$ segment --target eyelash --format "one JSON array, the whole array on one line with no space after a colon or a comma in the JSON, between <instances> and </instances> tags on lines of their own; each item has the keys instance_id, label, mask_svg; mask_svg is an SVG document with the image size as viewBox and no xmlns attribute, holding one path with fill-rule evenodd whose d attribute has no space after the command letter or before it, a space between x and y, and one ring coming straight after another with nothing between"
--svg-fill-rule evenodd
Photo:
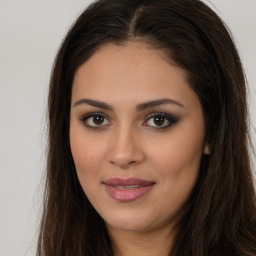
<instances>
[{"instance_id":1,"label":"eyelash","mask_svg":"<svg viewBox=\"0 0 256 256\"><path fill-rule=\"evenodd\" d=\"M106 115L102 113L97 113L98 112L94 113L91 113L86 115L81 118L81 120L85 126L91 129L98 129L104 127L102 126L106 126L106 125L93 125L95 126L91 125L87 124L87 123L90 118L99 117L103 118L108 120L108 117L106 117ZM108 125L107 123L107 126L112 125L111 124L111 123L112 122L108 121L109 123Z\"/></svg>"},{"instance_id":2,"label":"eyelash","mask_svg":"<svg viewBox=\"0 0 256 256\"><path fill-rule=\"evenodd\" d=\"M154 128L157 129L166 129L170 127L176 123L177 123L178 119L168 114L164 113L152 113L148 116L147 117L146 122L143 123L143 125L151 119L153 119L157 117L164 118L166 123L167 120L168 124L161 127L160 125L160 127L156 126L155 127L153 126L149 126Z\"/></svg>"},{"instance_id":3,"label":"eyelash","mask_svg":"<svg viewBox=\"0 0 256 256\"><path fill-rule=\"evenodd\" d=\"M161 113L153 113L149 114L146 118L146 121L141 125L151 127L155 129L166 129L178 122L178 120L177 118L165 113ZM109 119L105 114L101 113L91 113L84 116L80 119L86 127L90 128L91 129L98 129L111 125L111 121L109 121ZM169 123L163 126L154 126L146 125L147 122L152 119L157 118L157 117L164 118L164 122L168 122ZM91 125L87 123L90 118L96 118L94 117L99 117L105 119L103 122L107 119L108 120L108 124Z\"/></svg>"}]
</instances>

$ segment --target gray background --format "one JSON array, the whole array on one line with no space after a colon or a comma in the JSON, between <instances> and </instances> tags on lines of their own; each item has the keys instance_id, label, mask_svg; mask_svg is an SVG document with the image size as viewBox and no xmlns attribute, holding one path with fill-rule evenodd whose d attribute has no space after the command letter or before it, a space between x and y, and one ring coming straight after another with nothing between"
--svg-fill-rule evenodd
<instances>
[{"instance_id":1,"label":"gray background","mask_svg":"<svg viewBox=\"0 0 256 256\"><path fill-rule=\"evenodd\" d=\"M0 101L0 159L1 163L0 176L0 255L6 256L35 255L35 248L39 219L41 194L42 188L41 183L45 162L45 151L46 129L45 113L47 97L47 90L51 66L56 52L63 37L74 20L90 1L52 0L37 1L33 0L0 0L0 84L1 88ZM212 4L205 0L226 22L231 29L241 55L248 79L250 96L249 100L252 123L256 126L256 116L254 112L256 104L256 0L211 0ZM255 142L255 132L252 133Z\"/></svg>"}]
</instances>

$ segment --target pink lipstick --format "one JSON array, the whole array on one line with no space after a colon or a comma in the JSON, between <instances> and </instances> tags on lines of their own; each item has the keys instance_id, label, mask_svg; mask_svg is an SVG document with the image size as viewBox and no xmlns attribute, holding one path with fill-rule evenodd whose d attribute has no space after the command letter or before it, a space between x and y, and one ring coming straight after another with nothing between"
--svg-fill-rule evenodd
<instances>
[{"instance_id":1,"label":"pink lipstick","mask_svg":"<svg viewBox=\"0 0 256 256\"><path fill-rule=\"evenodd\" d=\"M120 202L130 202L135 200L139 198L145 194L154 186L155 182L151 181L144 180L136 178L122 179L118 178L114 178L104 181L103 183L105 186L107 193L114 199Z\"/></svg>"}]
</instances>

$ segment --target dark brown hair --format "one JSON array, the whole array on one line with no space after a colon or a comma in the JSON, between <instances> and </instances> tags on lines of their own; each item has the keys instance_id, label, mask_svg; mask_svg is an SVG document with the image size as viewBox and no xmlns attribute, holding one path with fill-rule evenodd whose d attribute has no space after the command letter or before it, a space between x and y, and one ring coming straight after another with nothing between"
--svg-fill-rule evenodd
<instances>
[{"instance_id":1,"label":"dark brown hair","mask_svg":"<svg viewBox=\"0 0 256 256\"><path fill-rule=\"evenodd\" d=\"M199 0L99 0L89 6L76 21L65 38L56 57L52 73L49 92L49 142L44 206L37 252L37 256L105 256L112 255L111 244L104 222L89 202L79 183L71 154L69 140L69 120L72 82L76 71L80 65L86 61L102 46L107 43L122 44L135 40L143 42L156 49L162 49L170 59L186 71L188 82L199 97L204 113L206 125L206 140L210 143L211 156L203 156L197 182L184 208L184 216L177 225L176 235L170 255L176 256L239 255L256 255L256 203L252 172L248 153L249 143L245 79L239 56L226 26L214 12Z\"/></svg>"}]
</instances>

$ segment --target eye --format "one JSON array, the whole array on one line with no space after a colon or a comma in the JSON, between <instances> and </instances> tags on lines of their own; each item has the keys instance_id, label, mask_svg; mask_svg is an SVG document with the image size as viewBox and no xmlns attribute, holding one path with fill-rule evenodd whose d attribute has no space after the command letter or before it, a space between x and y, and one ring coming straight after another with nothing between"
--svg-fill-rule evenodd
<instances>
[{"instance_id":1,"label":"eye","mask_svg":"<svg viewBox=\"0 0 256 256\"><path fill-rule=\"evenodd\" d=\"M112 123L102 114L98 113L92 113L85 116L81 119L86 126L90 128L96 128L109 125Z\"/></svg>"},{"instance_id":2,"label":"eye","mask_svg":"<svg viewBox=\"0 0 256 256\"><path fill-rule=\"evenodd\" d=\"M143 124L144 126L148 126L161 129L167 128L176 123L177 121L177 119L167 114L163 113L152 113L149 118Z\"/></svg>"}]
</instances>

